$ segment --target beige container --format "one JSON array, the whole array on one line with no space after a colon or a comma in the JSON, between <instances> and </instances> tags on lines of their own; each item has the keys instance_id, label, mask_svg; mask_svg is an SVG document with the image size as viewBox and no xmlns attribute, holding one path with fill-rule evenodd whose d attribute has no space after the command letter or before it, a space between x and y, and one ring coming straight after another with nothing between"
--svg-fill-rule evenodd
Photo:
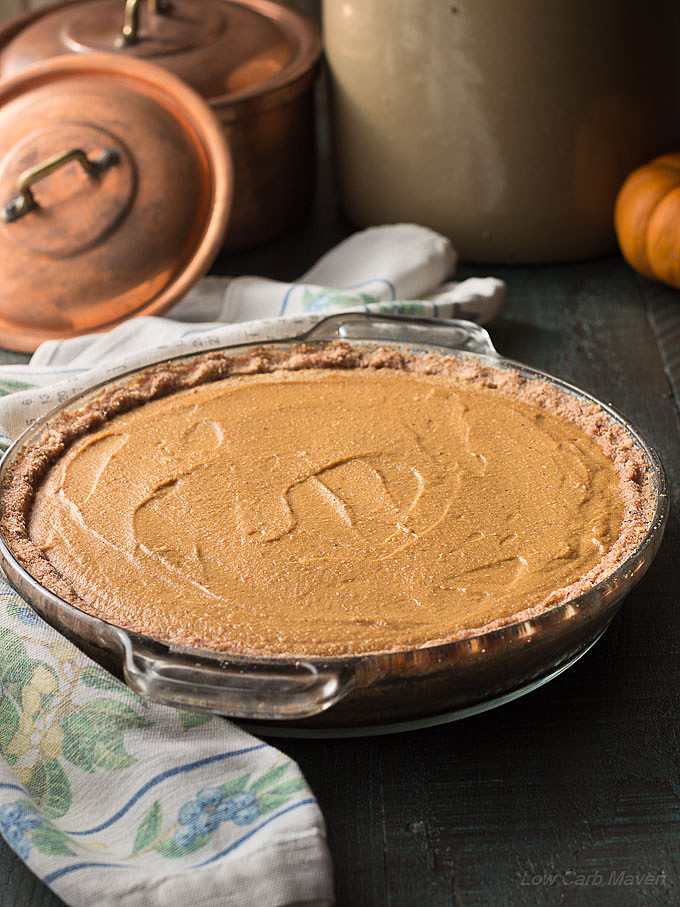
<instances>
[{"instance_id":1,"label":"beige container","mask_svg":"<svg viewBox=\"0 0 680 907\"><path fill-rule=\"evenodd\" d=\"M615 195L627 172L650 156L673 148L680 134L677 59L680 55L680 14L676 0L649 0L644 4L618 0L354 0L325 0L323 9L325 45L332 79L334 132L341 199L348 216L359 225L401 221L416 221L449 235L464 260L500 263L527 263L577 259L610 252L616 249L612 221Z\"/></svg>"}]
</instances>

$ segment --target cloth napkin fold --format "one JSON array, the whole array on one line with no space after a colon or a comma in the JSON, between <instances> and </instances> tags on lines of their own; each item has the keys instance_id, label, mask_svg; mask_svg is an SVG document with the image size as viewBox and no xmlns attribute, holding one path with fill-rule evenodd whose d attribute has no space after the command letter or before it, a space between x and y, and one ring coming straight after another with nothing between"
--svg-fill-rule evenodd
<instances>
[{"instance_id":1,"label":"cloth napkin fold","mask_svg":"<svg viewBox=\"0 0 680 907\"><path fill-rule=\"evenodd\" d=\"M387 314L393 313L424 317L465 318L484 325L497 316L504 302L506 284L493 277L469 278L461 282L449 280L456 266L456 255L448 239L426 228L411 224L397 224L371 228L354 234L332 249L293 284L251 276L232 278L213 276L204 278L162 319L130 321L109 333L43 343L32 357L32 366L73 368L97 364L105 357L119 356L138 350L153 350L155 346L188 337L192 333L226 323L247 323L277 318L282 320L308 318L308 323L331 313L359 311ZM279 336L293 332L284 330Z\"/></svg>"},{"instance_id":2,"label":"cloth napkin fold","mask_svg":"<svg viewBox=\"0 0 680 907\"><path fill-rule=\"evenodd\" d=\"M68 904L137 907L184 903L197 907L228 904L263 907L302 902L332 903L332 869L322 814L295 762L227 720L146 702L79 651L31 611L4 581L0 583L0 834L34 872ZM398 225L360 232L330 252L297 283L287 284L255 278L207 279L166 318L136 318L107 333L42 344L28 366L0 366L0 445L5 447L37 417L86 388L133 368L173 355L225 344L288 337L305 329L330 311L384 311L490 320L503 304L504 285L491 278L444 284L455 266L455 254L446 239L414 225Z\"/></svg>"},{"instance_id":3,"label":"cloth napkin fold","mask_svg":"<svg viewBox=\"0 0 680 907\"><path fill-rule=\"evenodd\" d=\"M69 905L165 906L169 905L280 905L315 900L332 903L332 871L322 815L296 764L282 754L224 719L145 702L39 619L4 582L0 590L0 655L2 694L0 709L0 833L22 860Z\"/></svg>"}]
</instances>

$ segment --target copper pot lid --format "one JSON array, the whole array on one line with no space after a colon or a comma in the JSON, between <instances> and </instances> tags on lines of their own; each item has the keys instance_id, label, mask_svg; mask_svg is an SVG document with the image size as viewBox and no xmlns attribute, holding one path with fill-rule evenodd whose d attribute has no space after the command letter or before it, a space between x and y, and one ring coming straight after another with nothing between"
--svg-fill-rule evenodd
<instances>
[{"instance_id":1,"label":"copper pot lid","mask_svg":"<svg viewBox=\"0 0 680 907\"><path fill-rule=\"evenodd\" d=\"M146 61L104 55L64 56L34 66L0 86L0 267L0 344L14 350L32 351L40 342L108 328L132 316L155 314L170 308L209 267L222 244L231 196L231 163L221 127L205 102L181 81Z\"/></svg>"},{"instance_id":2,"label":"copper pot lid","mask_svg":"<svg viewBox=\"0 0 680 907\"><path fill-rule=\"evenodd\" d=\"M237 101L273 91L298 79L312 68L321 55L321 40L317 26L300 12L269 0L109 0L88 0L88 2L64 3L34 19L5 47L0 56L0 74L5 77L18 73L36 61L62 54L112 52L146 59L169 70L190 84L203 96L221 103Z\"/></svg>"}]
</instances>

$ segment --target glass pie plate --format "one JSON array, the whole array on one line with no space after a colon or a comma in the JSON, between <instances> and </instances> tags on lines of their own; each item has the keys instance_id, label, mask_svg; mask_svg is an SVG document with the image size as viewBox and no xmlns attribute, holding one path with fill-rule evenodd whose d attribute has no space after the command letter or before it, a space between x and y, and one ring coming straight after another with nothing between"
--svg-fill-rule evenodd
<instances>
[{"instance_id":1,"label":"glass pie plate","mask_svg":"<svg viewBox=\"0 0 680 907\"><path fill-rule=\"evenodd\" d=\"M87 614L46 589L21 566L0 534L0 563L10 583L39 614L101 664L121 677L138 693L157 702L220 714L244 721L255 732L285 736L344 736L383 733L420 727L457 719L500 705L551 680L580 658L604 633L627 593L643 576L658 550L669 509L666 479L659 457L634 427L610 407L560 379L499 356L485 330L467 321L414 319L357 314L333 315L317 323L312 329L283 340L219 348L238 355L263 346L285 349L303 341L311 344L340 339L364 348L388 346L418 354L436 353L480 360L495 367L517 370L524 378L546 380L563 392L599 406L610 421L622 427L643 458L654 488L654 513L643 539L615 571L585 592L527 619L518 619L501 628L450 641L403 650L353 656L295 658L234 655L178 646L127 630ZM34 423L8 450L0 467L0 484L24 447L39 440L59 413L81 408L92 396L101 392L103 384L77 396ZM105 384L121 384L143 369L136 369ZM205 350L174 358L184 361L209 351Z\"/></svg>"}]
</instances>

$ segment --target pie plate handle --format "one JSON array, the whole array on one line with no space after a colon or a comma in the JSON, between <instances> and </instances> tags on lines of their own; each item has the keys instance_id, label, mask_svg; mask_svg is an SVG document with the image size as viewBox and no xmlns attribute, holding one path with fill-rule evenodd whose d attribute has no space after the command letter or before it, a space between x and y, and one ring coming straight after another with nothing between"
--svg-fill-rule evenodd
<instances>
[{"instance_id":1,"label":"pie plate handle","mask_svg":"<svg viewBox=\"0 0 680 907\"><path fill-rule=\"evenodd\" d=\"M199 711L209 711L232 717L253 720L290 720L311 717L326 710L346 696L354 686L356 679L352 666L338 668L319 666L305 660L282 662L264 659L232 659L220 661L199 654L191 655L184 651L166 651L162 654L132 639L122 631L118 635L123 654L123 669L125 680L132 689L142 696L163 704Z\"/></svg>"},{"instance_id":2,"label":"pie plate handle","mask_svg":"<svg viewBox=\"0 0 680 907\"><path fill-rule=\"evenodd\" d=\"M429 318L417 318L401 315L385 315L357 312L332 315L319 321L311 330L306 333L304 339L325 340L339 339L354 340L375 340L387 342L412 342L416 344L430 344L455 350L466 351L494 357L498 356L488 333L484 328L470 321L459 319Z\"/></svg>"}]
</instances>

